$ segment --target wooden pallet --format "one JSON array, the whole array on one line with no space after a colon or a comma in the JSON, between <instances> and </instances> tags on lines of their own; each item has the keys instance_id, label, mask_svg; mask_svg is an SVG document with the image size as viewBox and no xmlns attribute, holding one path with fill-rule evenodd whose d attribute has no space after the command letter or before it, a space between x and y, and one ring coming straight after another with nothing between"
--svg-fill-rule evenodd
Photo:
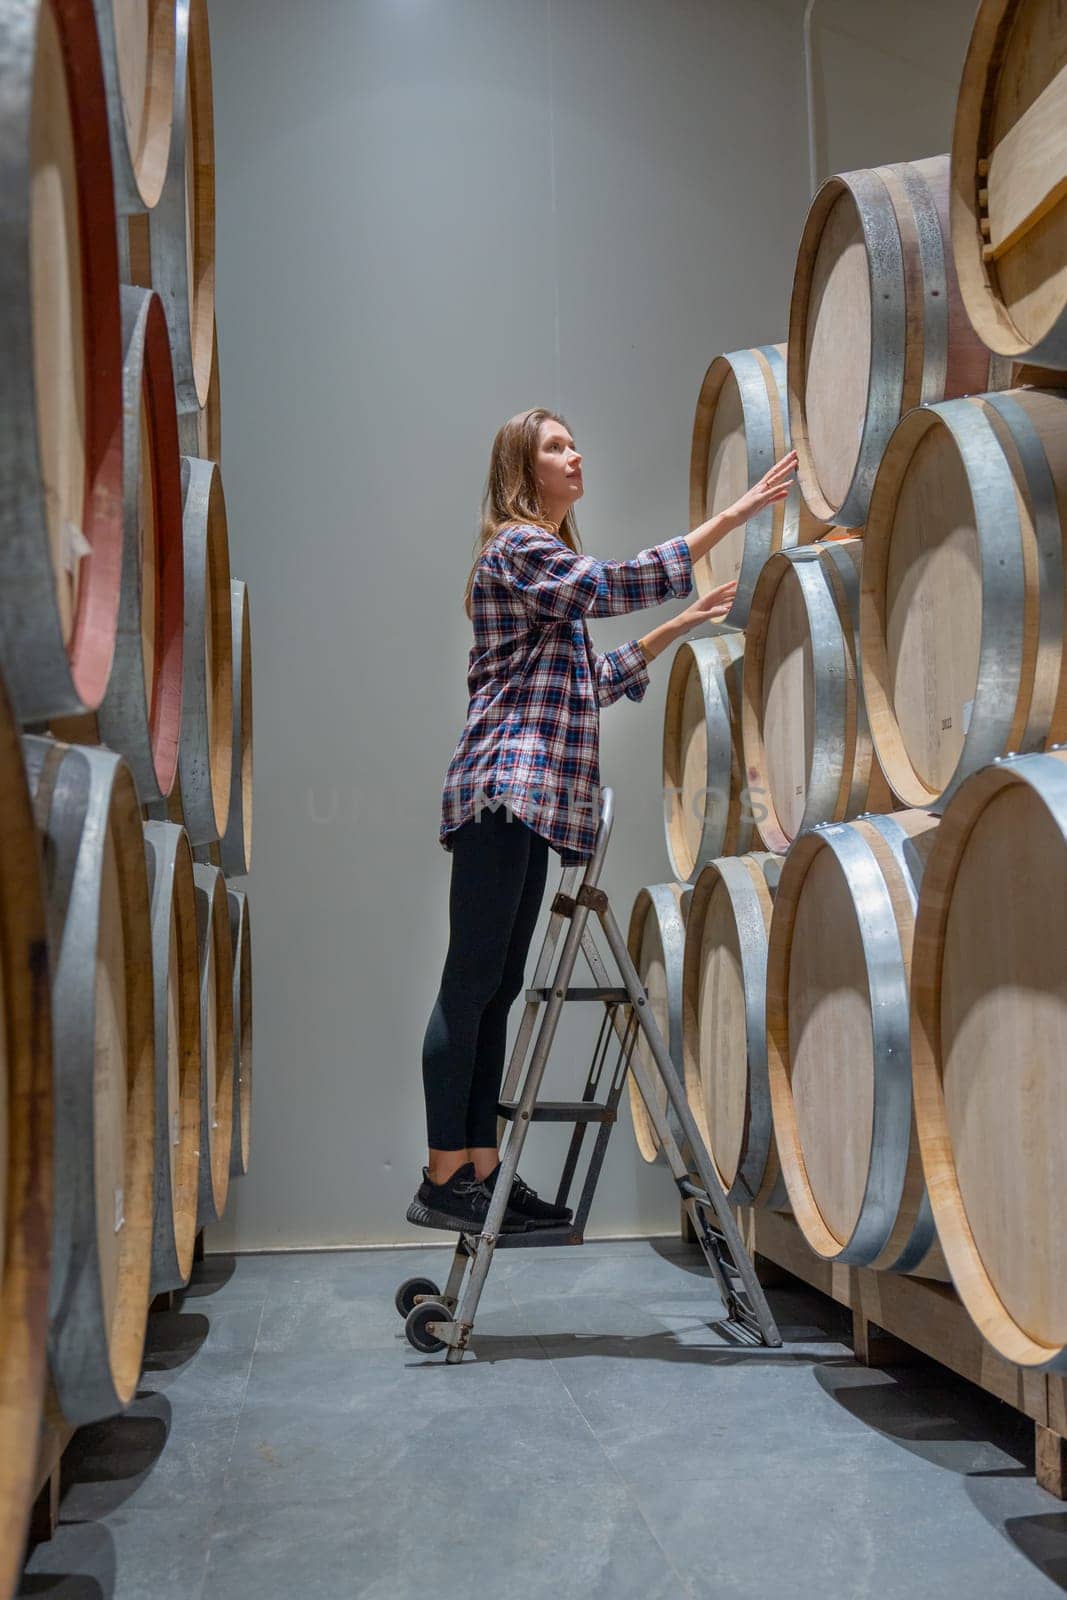
<instances>
[{"instance_id":1,"label":"wooden pallet","mask_svg":"<svg viewBox=\"0 0 1067 1600\"><path fill-rule=\"evenodd\" d=\"M783 1271L831 1297L853 1313L853 1344L857 1360L872 1367L901 1363L914 1351L921 1352L1019 1410L1035 1422L1037 1482L1059 1499L1067 1498L1067 1378L1027 1371L1001 1358L985 1343L953 1288L939 1282L828 1263L813 1253L791 1216L744 1207L737 1212L742 1235L764 1285L771 1288L777 1271Z\"/></svg>"}]
</instances>

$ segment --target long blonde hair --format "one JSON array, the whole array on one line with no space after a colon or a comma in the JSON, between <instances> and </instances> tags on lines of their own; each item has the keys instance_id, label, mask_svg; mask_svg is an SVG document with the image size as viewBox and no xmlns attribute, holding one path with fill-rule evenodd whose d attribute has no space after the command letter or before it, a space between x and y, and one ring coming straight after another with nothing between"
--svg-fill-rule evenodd
<instances>
[{"instance_id":1,"label":"long blonde hair","mask_svg":"<svg viewBox=\"0 0 1067 1600\"><path fill-rule=\"evenodd\" d=\"M472 589L477 566L489 543L502 528L518 524L530 524L554 533L577 554L582 549L572 508L568 510L559 528L546 518L538 493L535 465L541 425L549 419L570 430L563 417L549 409L536 407L512 417L499 430L493 442L488 475L483 497L481 527L475 557L465 588L464 608L469 618L472 614Z\"/></svg>"}]
</instances>

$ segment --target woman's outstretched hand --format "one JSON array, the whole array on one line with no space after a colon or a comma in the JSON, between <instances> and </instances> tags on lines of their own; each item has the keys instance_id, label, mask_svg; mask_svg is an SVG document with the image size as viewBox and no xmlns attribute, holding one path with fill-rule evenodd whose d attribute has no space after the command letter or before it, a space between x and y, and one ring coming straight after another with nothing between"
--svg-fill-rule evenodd
<instances>
[{"instance_id":1,"label":"woman's outstretched hand","mask_svg":"<svg viewBox=\"0 0 1067 1600\"><path fill-rule=\"evenodd\" d=\"M797 465L797 452L793 450L775 463L762 478L730 507L727 514L736 526L741 525L768 505L785 499L791 488Z\"/></svg>"},{"instance_id":2,"label":"woman's outstretched hand","mask_svg":"<svg viewBox=\"0 0 1067 1600\"><path fill-rule=\"evenodd\" d=\"M736 579L712 589L678 615L677 621L683 625L686 632L704 623L722 620L730 611L737 588Z\"/></svg>"}]
</instances>

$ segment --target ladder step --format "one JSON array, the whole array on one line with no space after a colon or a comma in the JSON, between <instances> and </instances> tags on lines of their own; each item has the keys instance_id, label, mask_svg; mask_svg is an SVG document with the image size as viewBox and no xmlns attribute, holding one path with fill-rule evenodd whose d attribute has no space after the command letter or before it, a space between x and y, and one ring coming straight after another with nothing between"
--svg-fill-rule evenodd
<instances>
[{"instance_id":1,"label":"ladder step","mask_svg":"<svg viewBox=\"0 0 1067 1600\"><path fill-rule=\"evenodd\" d=\"M562 998L566 1001L596 1001L620 1003L629 1003L630 997L626 987L593 987L569 986ZM555 992L553 988L529 988L526 992L526 1002L544 1002L550 999Z\"/></svg>"},{"instance_id":2,"label":"ladder step","mask_svg":"<svg viewBox=\"0 0 1067 1600\"><path fill-rule=\"evenodd\" d=\"M540 1101L532 1107L531 1120L536 1122L607 1123L616 1122L616 1113L610 1106L594 1101ZM502 1102L498 1106L498 1115L510 1121L514 1120L518 1107L518 1102Z\"/></svg>"},{"instance_id":3,"label":"ladder step","mask_svg":"<svg viewBox=\"0 0 1067 1600\"><path fill-rule=\"evenodd\" d=\"M532 1229L522 1233L506 1233L498 1236L496 1248L530 1248L550 1246L572 1246L584 1244L583 1236L575 1233L571 1224L560 1227Z\"/></svg>"}]
</instances>

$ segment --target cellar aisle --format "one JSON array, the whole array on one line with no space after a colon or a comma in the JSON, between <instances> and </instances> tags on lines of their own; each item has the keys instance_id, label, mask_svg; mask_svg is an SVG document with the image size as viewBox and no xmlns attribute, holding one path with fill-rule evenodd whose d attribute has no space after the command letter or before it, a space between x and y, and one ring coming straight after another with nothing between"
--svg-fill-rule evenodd
<instances>
[{"instance_id":1,"label":"cellar aisle","mask_svg":"<svg viewBox=\"0 0 1067 1600\"><path fill-rule=\"evenodd\" d=\"M974 1595L984 1600L1036 1600L1067 1588L1067 1510L1032 1482L1033 1424L929 1362L883 1372L859 1368L842 1340L847 1326L839 1307L806 1290L770 1293L787 1344L780 1352L732 1348L709 1324L717 1308L699 1252L670 1239L501 1255L493 1269L478 1324L480 1359L455 1370L421 1358L404 1342L391 1300L398 1279L420 1271L444 1277L445 1256L435 1249L208 1257L176 1313L153 1316L139 1398L125 1417L84 1430L67 1455L58 1536L30 1552L20 1594L98 1600L403 1599L434 1592L614 1600L743 1600Z\"/></svg>"}]
</instances>

